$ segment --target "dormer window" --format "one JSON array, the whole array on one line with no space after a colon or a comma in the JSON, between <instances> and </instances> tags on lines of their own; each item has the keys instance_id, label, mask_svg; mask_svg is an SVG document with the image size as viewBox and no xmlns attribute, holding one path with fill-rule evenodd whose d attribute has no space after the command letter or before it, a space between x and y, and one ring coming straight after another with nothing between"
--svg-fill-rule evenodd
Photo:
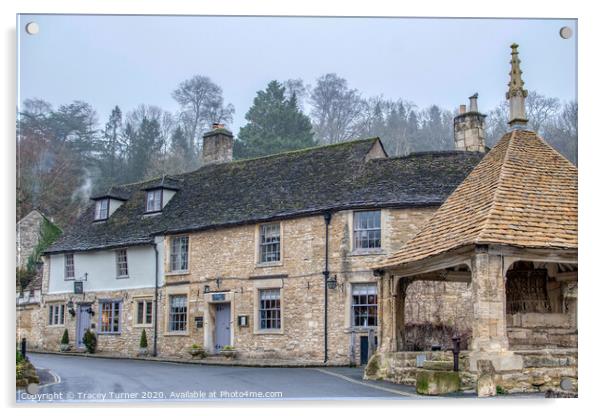
<instances>
[{"instance_id":1,"label":"dormer window","mask_svg":"<svg viewBox=\"0 0 602 416\"><path fill-rule=\"evenodd\" d=\"M151 190L147 191L146 198L146 212L149 213L157 212L161 211L162 207L162 198L163 194L162 189Z\"/></svg>"},{"instance_id":2,"label":"dormer window","mask_svg":"<svg viewBox=\"0 0 602 416\"><path fill-rule=\"evenodd\" d=\"M109 199L101 199L96 201L95 212L95 219L96 221L105 220L108 218L109 214Z\"/></svg>"}]
</instances>

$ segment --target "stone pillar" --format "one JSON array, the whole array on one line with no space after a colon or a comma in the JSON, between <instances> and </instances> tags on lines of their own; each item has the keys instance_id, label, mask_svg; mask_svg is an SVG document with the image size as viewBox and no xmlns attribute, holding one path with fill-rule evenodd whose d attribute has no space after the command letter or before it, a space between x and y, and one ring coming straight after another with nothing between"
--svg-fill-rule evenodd
<instances>
[{"instance_id":1,"label":"stone pillar","mask_svg":"<svg viewBox=\"0 0 602 416\"><path fill-rule=\"evenodd\" d=\"M508 350L508 342L506 324L506 297L505 282L503 270L503 258L498 255L491 255L486 246L476 248L471 264L472 274L472 294L474 309L471 351L498 352Z\"/></svg>"},{"instance_id":2,"label":"stone pillar","mask_svg":"<svg viewBox=\"0 0 602 416\"><path fill-rule=\"evenodd\" d=\"M394 339L395 335L394 310L394 299L391 295L392 291L391 288L394 283L394 279L392 275L388 273L384 273L378 281L378 305L379 341L378 352L390 352L395 351L395 344Z\"/></svg>"},{"instance_id":3,"label":"stone pillar","mask_svg":"<svg viewBox=\"0 0 602 416\"><path fill-rule=\"evenodd\" d=\"M406 347L405 344L405 303L408 285L413 281L408 278L401 278L396 288L395 307L395 323L396 345L397 351L404 351Z\"/></svg>"}]
</instances>

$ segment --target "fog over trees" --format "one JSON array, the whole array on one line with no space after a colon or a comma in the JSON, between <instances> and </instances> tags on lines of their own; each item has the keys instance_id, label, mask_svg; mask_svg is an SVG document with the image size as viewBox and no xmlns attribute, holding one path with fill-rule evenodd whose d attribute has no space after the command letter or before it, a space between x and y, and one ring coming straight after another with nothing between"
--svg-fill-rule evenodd
<instances>
[{"instance_id":1,"label":"fog over trees","mask_svg":"<svg viewBox=\"0 0 602 416\"><path fill-rule=\"evenodd\" d=\"M92 193L108 190L111 185L138 181L166 174L177 174L199 168L203 133L210 129L213 122L231 124L235 108L224 98L222 89L207 76L196 75L174 87L171 95L179 107L175 114L152 105L142 104L132 109L122 109L117 101L107 120L99 120L95 110L90 104L80 101L54 106L41 98L31 98L23 101L17 120L17 221L34 208L39 208L62 226L69 225L87 204ZM354 139L379 136L390 156L404 155L418 151L450 150L454 148L453 131L454 110L433 105L420 109L407 97L392 99L381 96L366 97L337 74L327 73L309 83L301 79L273 80L258 92L251 107L244 110L246 122L235 135L234 158L255 157L317 145L338 143ZM529 91L526 104L530 128L536 131L573 163L577 163L577 102L561 102L540 92ZM487 145L492 147L507 130L508 104L504 101L486 114Z\"/></svg>"}]
</instances>

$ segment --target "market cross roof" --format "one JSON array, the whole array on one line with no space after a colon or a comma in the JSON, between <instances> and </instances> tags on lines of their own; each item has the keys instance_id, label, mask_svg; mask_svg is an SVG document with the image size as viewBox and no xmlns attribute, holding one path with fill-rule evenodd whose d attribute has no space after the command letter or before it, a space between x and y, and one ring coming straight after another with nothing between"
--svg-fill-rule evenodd
<instances>
[{"instance_id":1,"label":"market cross roof","mask_svg":"<svg viewBox=\"0 0 602 416\"><path fill-rule=\"evenodd\" d=\"M89 206L62 238L50 247L45 253L93 250L152 243L155 235L172 234L319 214L331 210L367 208L439 206L483 157L483 153L458 151L430 152L387 158L378 137L288 152L259 158L204 166L192 172L170 176L169 181L179 189L159 215L144 215L145 190L157 184L158 179L139 183L113 187L113 191L127 196L127 200L104 222L93 222L93 203ZM375 150L381 149L380 157L374 158Z\"/></svg>"},{"instance_id":2,"label":"market cross roof","mask_svg":"<svg viewBox=\"0 0 602 416\"><path fill-rule=\"evenodd\" d=\"M400 250L373 267L377 269L393 268L471 244L497 244L531 248L577 249L577 206L577 168L532 131L514 130L504 135L495 147L491 150L426 223L419 233L405 244Z\"/></svg>"}]
</instances>

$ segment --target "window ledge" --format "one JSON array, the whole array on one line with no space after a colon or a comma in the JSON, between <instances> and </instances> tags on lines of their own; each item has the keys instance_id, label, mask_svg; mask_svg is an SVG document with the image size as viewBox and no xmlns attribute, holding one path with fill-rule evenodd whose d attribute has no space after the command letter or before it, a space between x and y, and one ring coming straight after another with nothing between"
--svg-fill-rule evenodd
<instances>
[{"instance_id":1,"label":"window ledge","mask_svg":"<svg viewBox=\"0 0 602 416\"><path fill-rule=\"evenodd\" d=\"M364 249L360 250L354 250L347 255L352 256L367 256L382 255L386 255L386 252L382 249Z\"/></svg>"},{"instance_id":2,"label":"window ledge","mask_svg":"<svg viewBox=\"0 0 602 416\"><path fill-rule=\"evenodd\" d=\"M128 275L124 275L126 276L116 276L116 279L128 279L131 277Z\"/></svg>"},{"instance_id":3,"label":"window ledge","mask_svg":"<svg viewBox=\"0 0 602 416\"><path fill-rule=\"evenodd\" d=\"M148 328L153 326L153 324L151 323L149 324L133 324L133 327L138 328Z\"/></svg>"},{"instance_id":4,"label":"window ledge","mask_svg":"<svg viewBox=\"0 0 602 416\"><path fill-rule=\"evenodd\" d=\"M370 326L368 327L349 327L344 330L344 333L369 333L370 330L374 330L376 334L378 327L379 326Z\"/></svg>"},{"instance_id":5,"label":"window ledge","mask_svg":"<svg viewBox=\"0 0 602 416\"><path fill-rule=\"evenodd\" d=\"M189 332L187 331L185 332L166 332L162 335L167 336L189 336Z\"/></svg>"},{"instance_id":6,"label":"window ledge","mask_svg":"<svg viewBox=\"0 0 602 416\"><path fill-rule=\"evenodd\" d=\"M279 262L260 263L256 263L256 268L262 268L277 267L281 267L283 266L283 262L281 261L277 261Z\"/></svg>"},{"instance_id":7,"label":"window ledge","mask_svg":"<svg viewBox=\"0 0 602 416\"><path fill-rule=\"evenodd\" d=\"M176 271L173 271L165 272L165 276L175 276L186 275L190 274L190 270L180 270Z\"/></svg>"},{"instance_id":8,"label":"window ledge","mask_svg":"<svg viewBox=\"0 0 602 416\"><path fill-rule=\"evenodd\" d=\"M121 334L121 332L97 332L98 335L116 336L122 335Z\"/></svg>"},{"instance_id":9,"label":"window ledge","mask_svg":"<svg viewBox=\"0 0 602 416\"><path fill-rule=\"evenodd\" d=\"M284 331L282 330L268 331L270 330L255 330L254 333L254 335L284 335Z\"/></svg>"}]
</instances>

